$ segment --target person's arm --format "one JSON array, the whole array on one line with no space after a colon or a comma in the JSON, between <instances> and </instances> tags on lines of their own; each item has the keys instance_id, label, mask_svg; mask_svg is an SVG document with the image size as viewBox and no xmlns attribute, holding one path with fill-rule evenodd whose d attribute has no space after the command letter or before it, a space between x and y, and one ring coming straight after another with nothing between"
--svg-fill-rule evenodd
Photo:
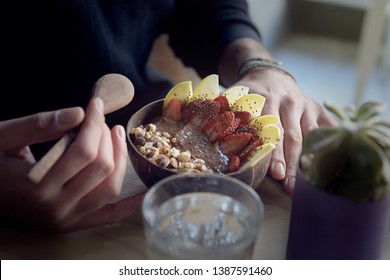
<instances>
[{"instance_id":1,"label":"person's arm","mask_svg":"<svg viewBox=\"0 0 390 280\"><path fill-rule=\"evenodd\" d=\"M220 76L220 81L222 85L228 86L236 83L238 79L238 71L244 67L246 63L244 62L250 63L249 59L255 58L262 59L266 61L274 61L274 59L270 52L258 41L251 38L241 38L234 41L228 45L222 54L220 59L218 68Z\"/></svg>"},{"instance_id":2,"label":"person's arm","mask_svg":"<svg viewBox=\"0 0 390 280\"><path fill-rule=\"evenodd\" d=\"M262 114L272 114L278 116L281 121L282 138L272 156L269 172L276 180L283 180L284 188L288 193L292 193L295 183L295 176L303 139L309 130L320 125L326 125L332 122L321 105L303 92L293 78L293 73L290 73L280 65L272 55L262 44L261 34L249 16L248 5L245 0L192 0L182 1L178 0L171 36L171 44L179 57L183 59L184 63L195 68L201 77L213 73L218 73L221 85L228 87L235 85L244 85L250 88L251 93L258 93L267 98Z\"/></svg>"},{"instance_id":3,"label":"person's arm","mask_svg":"<svg viewBox=\"0 0 390 280\"><path fill-rule=\"evenodd\" d=\"M0 122L0 192L0 223L4 225L13 225L30 227L54 231L72 231L114 222L130 214L133 209L139 208L144 194L125 199L116 203L111 204L120 194L127 164L127 153L125 132L123 126L115 126L110 130L105 123L103 112L103 102L99 99L93 98L84 113L81 108L71 108L48 112L44 112L24 117ZM58 138L71 129L82 124L74 141L56 163L38 184L32 183L28 178L27 174L35 162L34 157L29 148L31 144Z\"/></svg>"},{"instance_id":4,"label":"person's arm","mask_svg":"<svg viewBox=\"0 0 390 280\"><path fill-rule=\"evenodd\" d=\"M276 180L283 180L284 190L291 194L295 185L295 179L298 166L298 160L302 146L302 142L304 138L310 130L319 126L332 124L332 121L325 111L323 106L308 96L300 89L291 73L284 69L260 43L250 38L242 38L236 40L230 44L222 54L219 66L220 79L225 86L230 86L236 84L248 86L251 93L257 93L263 95L266 99L265 105L262 114L270 114L278 116L281 122L280 126L282 133L282 138L273 153L270 166L269 172Z\"/></svg>"}]
</instances>

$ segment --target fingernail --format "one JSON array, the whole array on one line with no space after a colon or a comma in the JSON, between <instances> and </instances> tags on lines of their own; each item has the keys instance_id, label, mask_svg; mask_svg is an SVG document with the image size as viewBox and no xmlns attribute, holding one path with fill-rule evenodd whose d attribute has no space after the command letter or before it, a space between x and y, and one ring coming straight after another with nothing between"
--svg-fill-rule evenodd
<instances>
[{"instance_id":1,"label":"fingernail","mask_svg":"<svg viewBox=\"0 0 390 280\"><path fill-rule=\"evenodd\" d=\"M119 126L117 130L118 135L120 139L124 141L126 140L125 135L125 131L123 127L121 126Z\"/></svg>"},{"instance_id":2,"label":"fingernail","mask_svg":"<svg viewBox=\"0 0 390 280\"><path fill-rule=\"evenodd\" d=\"M101 98L97 97L96 100L96 105L99 111L103 113L104 111L104 104Z\"/></svg>"},{"instance_id":3,"label":"fingernail","mask_svg":"<svg viewBox=\"0 0 390 280\"><path fill-rule=\"evenodd\" d=\"M77 124L80 120L80 114L76 111L79 110L80 110L80 108L76 109L75 108L72 108L68 109L64 109L60 111L56 114L58 124L65 126L68 126Z\"/></svg>"},{"instance_id":4,"label":"fingernail","mask_svg":"<svg viewBox=\"0 0 390 280\"><path fill-rule=\"evenodd\" d=\"M285 186L288 192L288 193L292 194L295 188L295 181L296 181L294 177L287 177L285 181Z\"/></svg>"},{"instance_id":5,"label":"fingernail","mask_svg":"<svg viewBox=\"0 0 390 280\"><path fill-rule=\"evenodd\" d=\"M283 164L279 162L278 162L274 164L274 169L275 173L279 174L278 175L278 176L283 177L285 176L285 169Z\"/></svg>"}]
</instances>

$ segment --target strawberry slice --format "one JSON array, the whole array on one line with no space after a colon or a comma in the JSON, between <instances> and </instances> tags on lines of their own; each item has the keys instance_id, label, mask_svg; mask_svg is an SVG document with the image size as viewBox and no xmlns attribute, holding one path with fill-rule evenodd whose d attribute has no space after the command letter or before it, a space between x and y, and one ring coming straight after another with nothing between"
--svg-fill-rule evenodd
<instances>
[{"instance_id":1,"label":"strawberry slice","mask_svg":"<svg viewBox=\"0 0 390 280\"><path fill-rule=\"evenodd\" d=\"M263 145L263 141L257 136L253 136L249 143L247 144L245 148L238 153L237 154L242 162L246 160L246 159L255 148L259 146Z\"/></svg>"},{"instance_id":2,"label":"strawberry slice","mask_svg":"<svg viewBox=\"0 0 390 280\"><path fill-rule=\"evenodd\" d=\"M241 126L249 124L251 120L251 114L249 112L245 111L235 111L235 117L240 119L241 120L240 125Z\"/></svg>"},{"instance_id":3,"label":"strawberry slice","mask_svg":"<svg viewBox=\"0 0 390 280\"><path fill-rule=\"evenodd\" d=\"M252 135L256 135L257 133L257 127L254 125L246 124L248 125L241 125L241 122L240 124L235 132L236 133L251 133Z\"/></svg>"},{"instance_id":4,"label":"strawberry slice","mask_svg":"<svg viewBox=\"0 0 390 280\"><path fill-rule=\"evenodd\" d=\"M199 102L200 103L203 101L199 99L197 99L189 102L184 106L183 106L181 114L181 120L185 122L188 122L188 117L195 112Z\"/></svg>"},{"instance_id":5,"label":"strawberry slice","mask_svg":"<svg viewBox=\"0 0 390 280\"><path fill-rule=\"evenodd\" d=\"M229 173L234 172L238 170L240 166L240 160L238 156L236 155L231 155L230 157L229 155L228 169Z\"/></svg>"},{"instance_id":6,"label":"strawberry slice","mask_svg":"<svg viewBox=\"0 0 390 280\"><path fill-rule=\"evenodd\" d=\"M187 116L187 121L197 126L202 126L205 121L210 118L217 116L221 106L221 104L215 101L206 99L201 102L196 102L193 106L192 112L190 112L188 118Z\"/></svg>"},{"instance_id":7,"label":"strawberry slice","mask_svg":"<svg viewBox=\"0 0 390 280\"><path fill-rule=\"evenodd\" d=\"M219 147L222 153L229 156L235 154L237 154L243 150L248 144L251 140L253 136L251 133L235 133L225 137L219 141Z\"/></svg>"},{"instance_id":8,"label":"strawberry slice","mask_svg":"<svg viewBox=\"0 0 390 280\"><path fill-rule=\"evenodd\" d=\"M230 111L230 107L228 99L224 96L219 96L213 100L221 104L220 111L219 109L219 114L220 114L226 111Z\"/></svg>"},{"instance_id":9,"label":"strawberry slice","mask_svg":"<svg viewBox=\"0 0 390 280\"><path fill-rule=\"evenodd\" d=\"M181 106L180 102L178 98L172 98L162 111L162 115L167 118L171 119L175 121L180 121L181 117Z\"/></svg>"},{"instance_id":10,"label":"strawberry slice","mask_svg":"<svg viewBox=\"0 0 390 280\"><path fill-rule=\"evenodd\" d=\"M208 138L211 143L215 143L224 137L233 133L236 129L239 123L239 121L235 119L235 114L231 111L227 111L217 116L212 118L205 121L202 127L202 131Z\"/></svg>"}]
</instances>

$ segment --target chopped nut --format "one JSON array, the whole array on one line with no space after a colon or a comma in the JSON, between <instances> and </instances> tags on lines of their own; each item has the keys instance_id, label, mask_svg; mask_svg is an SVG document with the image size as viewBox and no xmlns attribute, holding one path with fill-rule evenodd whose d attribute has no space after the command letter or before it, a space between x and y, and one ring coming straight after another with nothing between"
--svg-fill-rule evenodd
<instances>
[{"instance_id":1,"label":"chopped nut","mask_svg":"<svg viewBox=\"0 0 390 280\"><path fill-rule=\"evenodd\" d=\"M157 130L157 126L153 124L149 124L146 126L140 126L132 129L131 132L132 138L139 152L152 162L163 168L169 168L174 171L181 172L197 173L213 171L207 168L203 159L191 159L191 153L189 150L182 152L177 148L175 146L178 142L176 137L172 137L168 132L161 132Z\"/></svg>"},{"instance_id":2,"label":"chopped nut","mask_svg":"<svg viewBox=\"0 0 390 280\"><path fill-rule=\"evenodd\" d=\"M146 155L147 153L146 148L143 146L141 146L139 150L141 154Z\"/></svg>"},{"instance_id":3,"label":"chopped nut","mask_svg":"<svg viewBox=\"0 0 390 280\"><path fill-rule=\"evenodd\" d=\"M134 134L135 138L142 137L144 137L145 134L143 129L140 127L135 127L137 128L133 128L131 131L131 134Z\"/></svg>"},{"instance_id":4,"label":"chopped nut","mask_svg":"<svg viewBox=\"0 0 390 280\"><path fill-rule=\"evenodd\" d=\"M136 137L135 141L134 139L134 144L136 145L143 146L145 145L147 141L144 137L140 136L138 137Z\"/></svg>"},{"instance_id":5,"label":"chopped nut","mask_svg":"<svg viewBox=\"0 0 390 280\"><path fill-rule=\"evenodd\" d=\"M170 151L170 153L172 156L172 157L176 158L180 155L180 151L176 148L172 148Z\"/></svg>"},{"instance_id":6,"label":"chopped nut","mask_svg":"<svg viewBox=\"0 0 390 280\"><path fill-rule=\"evenodd\" d=\"M170 159L170 163L173 168L177 169L179 165L177 159L173 157L171 158Z\"/></svg>"},{"instance_id":7,"label":"chopped nut","mask_svg":"<svg viewBox=\"0 0 390 280\"><path fill-rule=\"evenodd\" d=\"M160 139L157 143L157 147L160 148L170 148L170 145L165 141Z\"/></svg>"},{"instance_id":8,"label":"chopped nut","mask_svg":"<svg viewBox=\"0 0 390 280\"><path fill-rule=\"evenodd\" d=\"M156 125L152 124L148 124L146 127L147 131L152 132L150 133L154 133L156 130Z\"/></svg>"},{"instance_id":9,"label":"chopped nut","mask_svg":"<svg viewBox=\"0 0 390 280\"><path fill-rule=\"evenodd\" d=\"M191 153L188 151L187 151L180 153L180 155L176 158L181 162L185 162L189 161L191 157Z\"/></svg>"},{"instance_id":10,"label":"chopped nut","mask_svg":"<svg viewBox=\"0 0 390 280\"><path fill-rule=\"evenodd\" d=\"M159 149L155 148L157 147L153 147L150 149L146 151L148 151L146 155L147 158L157 158L155 157L159 156Z\"/></svg>"},{"instance_id":11,"label":"chopped nut","mask_svg":"<svg viewBox=\"0 0 390 280\"><path fill-rule=\"evenodd\" d=\"M199 163L197 164L204 165L205 163L206 162L202 159L196 159L195 158L194 163Z\"/></svg>"},{"instance_id":12,"label":"chopped nut","mask_svg":"<svg viewBox=\"0 0 390 280\"><path fill-rule=\"evenodd\" d=\"M159 166L164 168L168 167L168 166L171 162L169 158L167 156L163 155L159 154L155 161Z\"/></svg>"},{"instance_id":13,"label":"chopped nut","mask_svg":"<svg viewBox=\"0 0 390 280\"><path fill-rule=\"evenodd\" d=\"M145 137L148 141L152 136L153 134L151 132L147 131L145 134Z\"/></svg>"},{"instance_id":14,"label":"chopped nut","mask_svg":"<svg viewBox=\"0 0 390 280\"><path fill-rule=\"evenodd\" d=\"M189 169L194 169L195 165L193 163L189 162L186 162L182 164L182 167Z\"/></svg>"},{"instance_id":15,"label":"chopped nut","mask_svg":"<svg viewBox=\"0 0 390 280\"><path fill-rule=\"evenodd\" d=\"M152 142L146 142L144 145L145 148L148 149L152 148L154 143Z\"/></svg>"},{"instance_id":16,"label":"chopped nut","mask_svg":"<svg viewBox=\"0 0 390 280\"><path fill-rule=\"evenodd\" d=\"M171 138L170 134L167 132L163 132L162 135L163 136L167 138Z\"/></svg>"}]
</instances>

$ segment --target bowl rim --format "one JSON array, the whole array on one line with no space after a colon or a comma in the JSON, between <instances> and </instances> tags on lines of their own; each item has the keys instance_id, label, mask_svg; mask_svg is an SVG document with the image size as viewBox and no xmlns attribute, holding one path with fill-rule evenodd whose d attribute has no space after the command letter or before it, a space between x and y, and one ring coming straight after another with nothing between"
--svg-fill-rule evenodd
<instances>
[{"instance_id":1,"label":"bowl rim","mask_svg":"<svg viewBox=\"0 0 390 280\"><path fill-rule=\"evenodd\" d=\"M133 119L137 114L138 113L150 107L155 106L160 103L162 104L164 100L164 98L163 98L156 100L149 103L145 105L136 111L129 119L127 123L126 128L127 139L131 146L133 150L135 150L138 154L146 159L151 164L157 167L170 172L173 174L184 174L181 172L177 172L167 168L159 166L146 158L138 151L130 137L130 132L131 128L129 126ZM221 173L213 171L215 173L213 174L218 174L232 176L238 175L244 172L248 169L252 167L253 166L247 166L246 168L242 169L241 168L234 172L226 173ZM271 158L272 151L266 155L264 157L262 160L268 157L269 159L266 160L267 164L269 165ZM158 117L158 115L154 115L156 116L151 116L150 119L153 119L153 117ZM199 174L203 174L202 172L200 173L196 173Z\"/></svg>"}]
</instances>

